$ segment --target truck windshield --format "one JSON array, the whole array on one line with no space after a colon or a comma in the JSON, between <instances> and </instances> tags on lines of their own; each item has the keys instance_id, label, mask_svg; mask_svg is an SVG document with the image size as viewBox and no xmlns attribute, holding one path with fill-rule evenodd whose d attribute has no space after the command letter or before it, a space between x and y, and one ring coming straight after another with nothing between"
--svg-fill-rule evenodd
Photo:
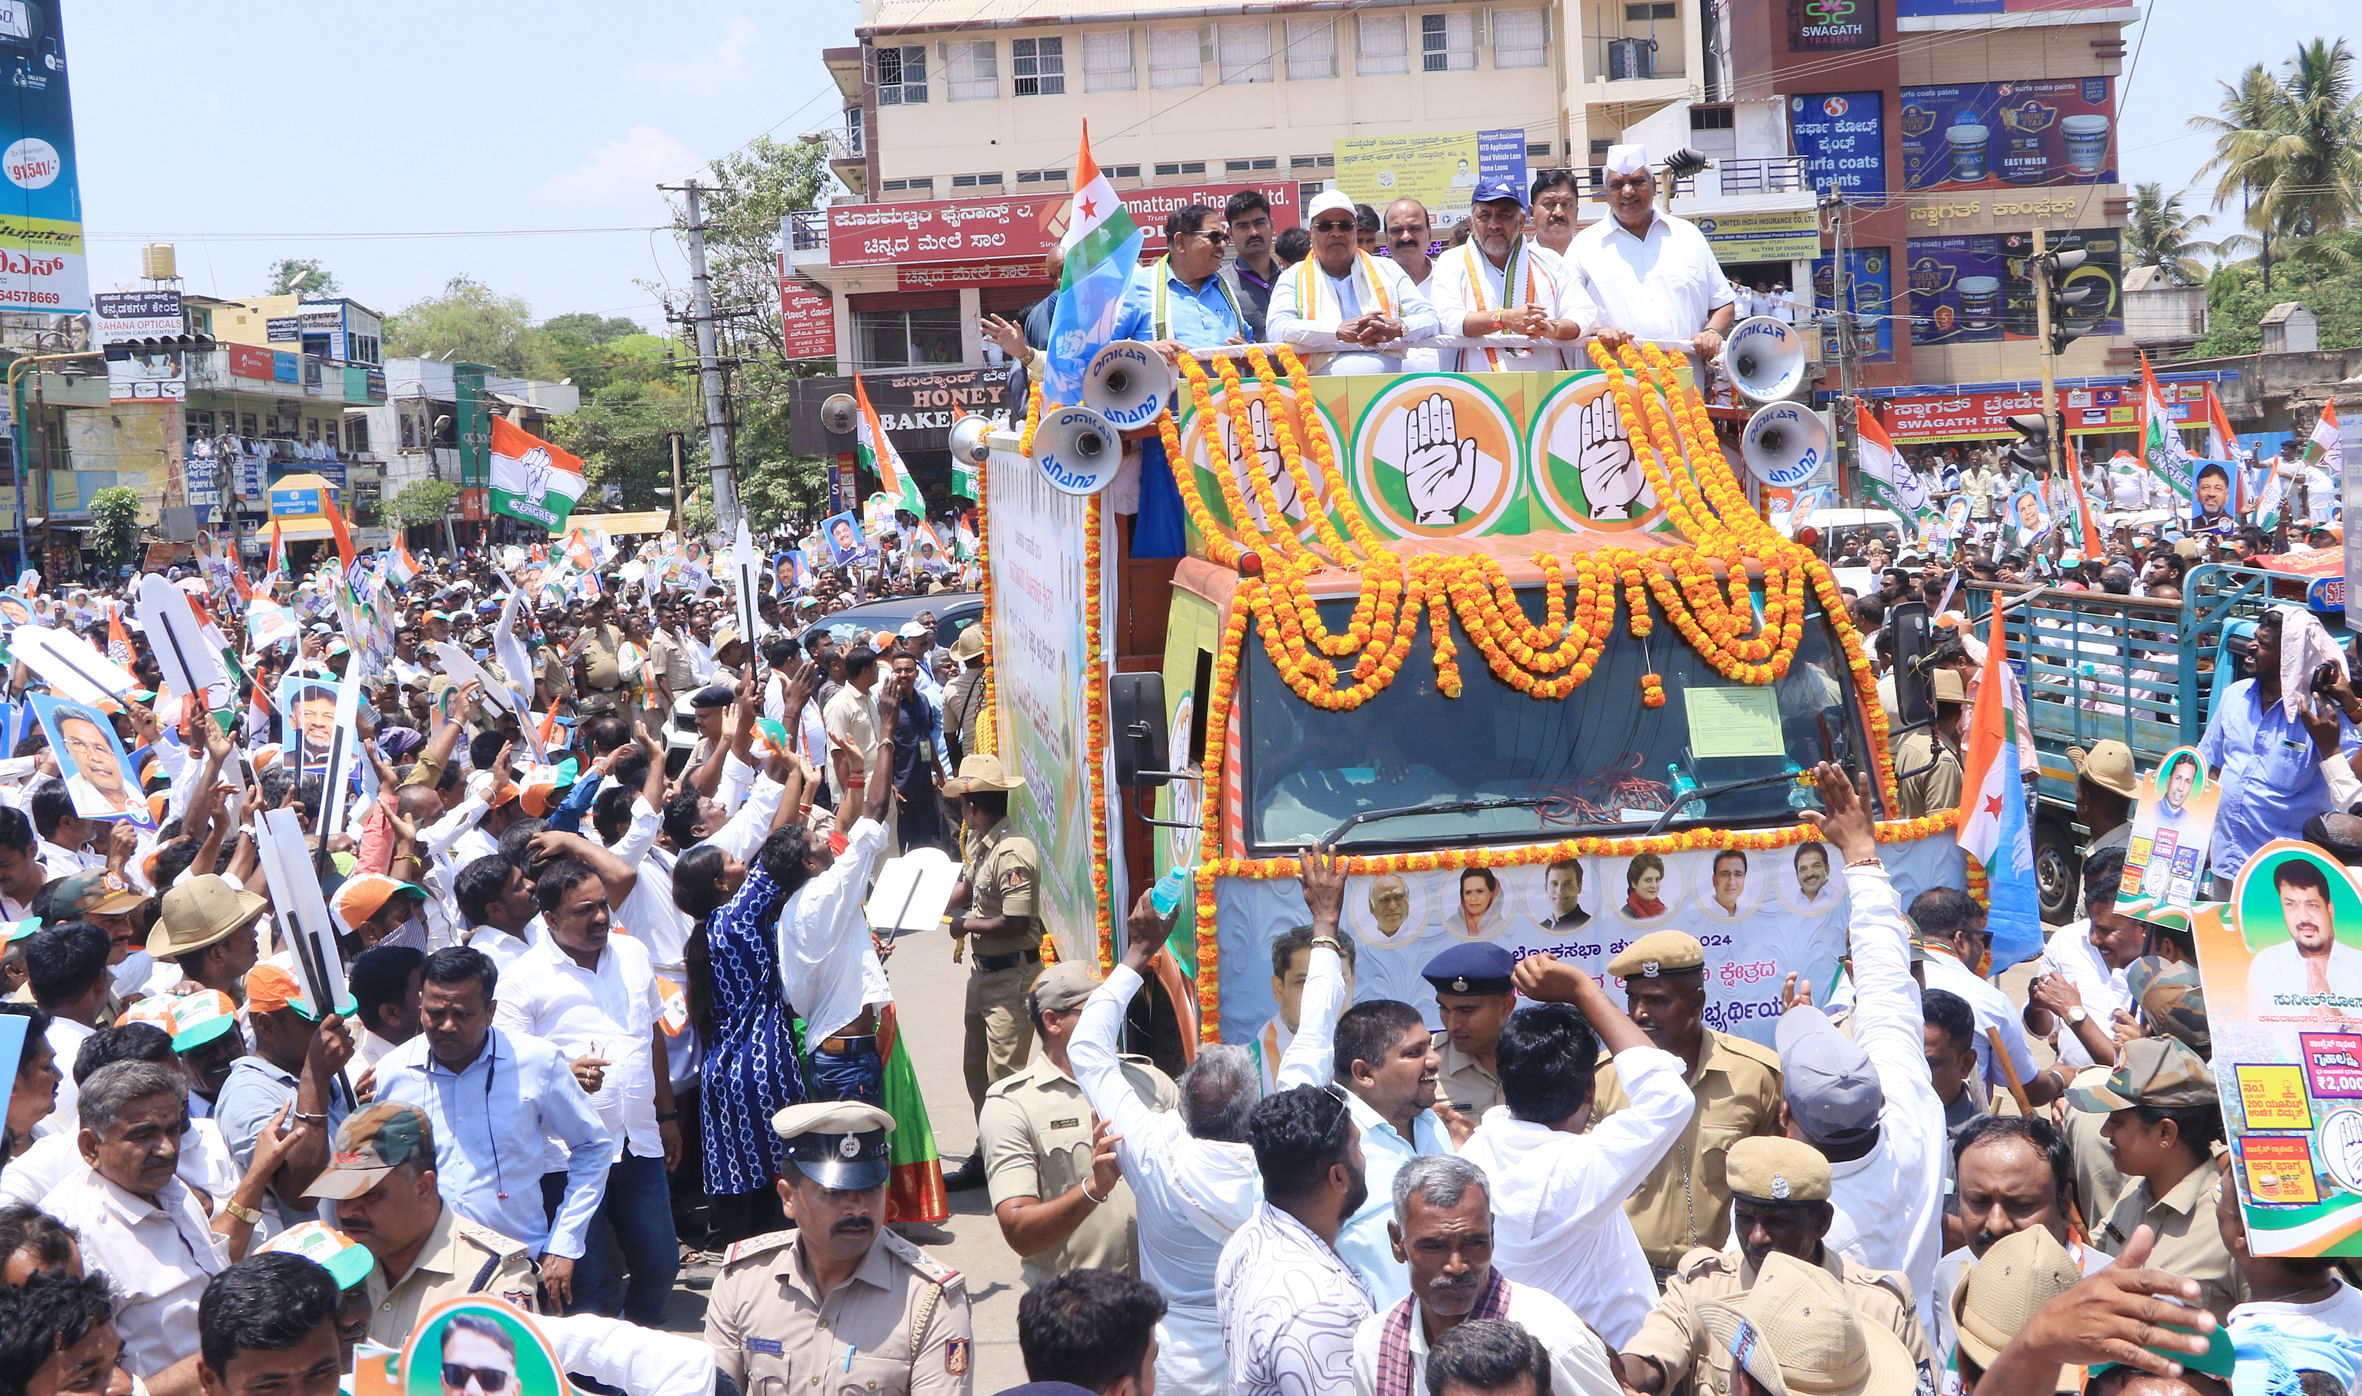
<instances>
[{"instance_id":1,"label":"truck windshield","mask_svg":"<svg viewBox=\"0 0 2362 1396\"><path fill-rule=\"evenodd\" d=\"M1437 692L1425 623L1393 684L1351 712L1329 712L1305 703L1286 686L1258 639L1250 635L1242 665L1251 839L1266 856L1322 840L1358 814L1342 844L1366 850L1416 849L1591 834L1638 834L1662 814L1676 788L1699 790L1669 826L1765 827L1794 823L1797 809L1817 803L1794 782L1777 780L1717 795L1716 788L1780 775L1827 758L1858 771L1867 742L1856 721L1852 675L1818 605L1812 604L1788 675L1771 686L1741 685L1723 677L1660 619L1646 641L1633 639L1620 619L1590 678L1563 702L1536 701L1499 680L1464 633L1456 635L1463 692L1455 699ZM1643 705L1640 678L1651 671L1661 675L1667 702L1653 709ZM1341 630L1350 620L1350 601L1322 604L1324 623ZM1544 618L1539 587L1520 591L1521 605L1537 624ZM1403 812L1447 804L1463 809Z\"/></svg>"}]
</instances>

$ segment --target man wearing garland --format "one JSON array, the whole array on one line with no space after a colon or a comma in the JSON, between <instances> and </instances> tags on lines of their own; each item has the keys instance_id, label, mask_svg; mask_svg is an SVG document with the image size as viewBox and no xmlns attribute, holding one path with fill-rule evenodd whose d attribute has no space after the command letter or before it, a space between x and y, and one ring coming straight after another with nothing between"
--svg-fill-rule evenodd
<instances>
[{"instance_id":1,"label":"man wearing garland","mask_svg":"<svg viewBox=\"0 0 2362 1396\"><path fill-rule=\"evenodd\" d=\"M1435 310L1400 265L1359 250L1355 240L1355 209L1350 197L1332 189L1316 198L1309 212L1314 255L1281 273L1273 288L1267 324L1270 337L1304 351L1308 368L1316 374L1400 373L1404 348L1431 340L1439 326Z\"/></svg>"}]
</instances>

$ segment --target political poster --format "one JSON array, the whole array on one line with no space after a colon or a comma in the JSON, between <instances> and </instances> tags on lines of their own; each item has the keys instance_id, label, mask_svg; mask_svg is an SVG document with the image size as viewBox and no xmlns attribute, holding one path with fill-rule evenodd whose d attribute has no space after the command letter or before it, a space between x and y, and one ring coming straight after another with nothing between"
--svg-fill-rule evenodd
<instances>
[{"instance_id":1,"label":"political poster","mask_svg":"<svg viewBox=\"0 0 2362 1396\"><path fill-rule=\"evenodd\" d=\"M822 520L821 537L829 552L831 564L838 566L850 566L871 554L863 536L861 520L852 512L846 511Z\"/></svg>"},{"instance_id":2,"label":"political poster","mask_svg":"<svg viewBox=\"0 0 2362 1396\"><path fill-rule=\"evenodd\" d=\"M79 818L126 821L142 827L150 827L154 821L128 757L108 717L95 708L47 694L33 693L25 697L46 737Z\"/></svg>"},{"instance_id":3,"label":"political poster","mask_svg":"<svg viewBox=\"0 0 2362 1396\"><path fill-rule=\"evenodd\" d=\"M1891 363L1894 353L1894 322L1891 316L1893 273L1891 252L1884 248L1848 248L1847 253L1850 305L1840 307L1834 256L1824 255L1812 262L1815 305L1849 310L1855 318L1857 363ZM1822 360L1830 364L1838 361L1838 343L1835 322L1824 320Z\"/></svg>"},{"instance_id":4,"label":"political poster","mask_svg":"<svg viewBox=\"0 0 2362 1396\"><path fill-rule=\"evenodd\" d=\"M334 743L340 683L334 677L290 674L281 680L276 696L279 707L278 735L283 757L308 776L325 772Z\"/></svg>"},{"instance_id":5,"label":"political poster","mask_svg":"<svg viewBox=\"0 0 2362 1396\"><path fill-rule=\"evenodd\" d=\"M1505 180L1524 191L1529 181L1526 163L1526 133L1522 127L1493 130L1346 138L1333 142L1334 185L1356 201L1381 211L1396 200L1412 197L1426 206L1436 227L1454 225L1466 218L1477 185Z\"/></svg>"},{"instance_id":6,"label":"political poster","mask_svg":"<svg viewBox=\"0 0 2362 1396\"><path fill-rule=\"evenodd\" d=\"M1848 944L1848 888L1827 846L1810 841L1778 850L1729 849L1582 857L1510 867L1414 870L1348 878L1343 922L1354 949L1356 1002L1395 998L1418 1007L1430 1027L1440 1027L1434 991L1420 972L1435 955L1462 942L1497 942L1518 958L1546 951L1599 979L1611 997L1622 1003L1624 986L1607 972L1607 964L1634 940L1662 928L1687 930L1706 945L1706 1025L1768 1044L1781 1009L1780 992L1787 973L1797 973L1824 1003ZM1269 976L1271 942L1309 920L1300 885L1292 879L1218 879L1221 1037L1230 1043L1256 1040L1279 1012ZM1928 886L1955 885L1963 874L1958 843L1948 836L1880 849L1903 905Z\"/></svg>"},{"instance_id":7,"label":"political poster","mask_svg":"<svg viewBox=\"0 0 2362 1396\"><path fill-rule=\"evenodd\" d=\"M533 1301L529 1292L451 1299L422 1313L397 1358L372 1358L356 1371L356 1396L563 1396L570 1390L559 1355L523 1306Z\"/></svg>"},{"instance_id":8,"label":"political poster","mask_svg":"<svg viewBox=\"0 0 2362 1396\"><path fill-rule=\"evenodd\" d=\"M2006 269L1998 236L1987 235L1910 239L1906 245L1906 274L1913 343L1923 345L1999 342L2003 337L2002 323Z\"/></svg>"},{"instance_id":9,"label":"political poster","mask_svg":"<svg viewBox=\"0 0 2362 1396\"><path fill-rule=\"evenodd\" d=\"M2209 777L2197 748L2183 745L2167 753L2140 792L2115 909L2122 914L2153 921L2161 911L2189 912L2200 900L2209 875L2208 850L2220 795L2219 785Z\"/></svg>"},{"instance_id":10,"label":"political poster","mask_svg":"<svg viewBox=\"0 0 2362 1396\"><path fill-rule=\"evenodd\" d=\"M2211 1031L2212 1061L2251 1251L2274 1256L2362 1256L2362 887L2334 857L2309 844L2277 839L2255 852L2234 882L2230 904L2205 908L2193 924Z\"/></svg>"},{"instance_id":11,"label":"political poster","mask_svg":"<svg viewBox=\"0 0 2362 1396\"><path fill-rule=\"evenodd\" d=\"M62 27L63 0L12 0L0 5L0 57L10 76L0 102L0 199L0 310L74 315L90 309L76 147Z\"/></svg>"},{"instance_id":12,"label":"political poster","mask_svg":"<svg viewBox=\"0 0 2362 1396\"><path fill-rule=\"evenodd\" d=\"M2117 179L2111 80L2105 76L1902 88L1898 95L1905 190L1913 191L1972 190L2115 183Z\"/></svg>"},{"instance_id":13,"label":"political poster","mask_svg":"<svg viewBox=\"0 0 2362 1396\"><path fill-rule=\"evenodd\" d=\"M1798 94L1789 98L1789 121L1794 151L1804 162L1807 184L1816 194L1833 188L1848 195L1885 194L1887 185L1882 93L1875 91L1842 93Z\"/></svg>"}]
</instances>

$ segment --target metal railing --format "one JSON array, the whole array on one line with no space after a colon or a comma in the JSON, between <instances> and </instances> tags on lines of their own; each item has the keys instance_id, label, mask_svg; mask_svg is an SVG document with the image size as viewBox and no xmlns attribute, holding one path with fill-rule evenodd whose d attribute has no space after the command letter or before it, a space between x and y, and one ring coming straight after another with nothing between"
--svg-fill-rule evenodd
<instances>
[{"instance_id":1,"label":"metal railing","mask_svg":"<svg viewBox=\"0 0 2362 1396\"><path fill-rule=\"evenodd\" d=\"M1709 169L1674 179L1672 193L1679 197L1779 193L1810 192L1803 156L1778 156L1774 157L1717 157Z\"/></svg>"}]
</instances>

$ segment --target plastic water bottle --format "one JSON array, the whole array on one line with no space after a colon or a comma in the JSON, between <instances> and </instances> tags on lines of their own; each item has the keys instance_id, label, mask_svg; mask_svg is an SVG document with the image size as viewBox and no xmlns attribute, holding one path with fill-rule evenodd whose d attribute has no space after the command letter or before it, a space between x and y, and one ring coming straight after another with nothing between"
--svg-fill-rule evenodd
<instances>
[{"instance_id":1,"label":"plastic water bottle","mask_svg":"<svg viewBox=\"0 0 2362 1396\"><path fill-rule=\"evenodd\" d=\"M1164 917L1173 916L1194 879L1193 869L1176 866L1155 883L1150 893L1150 901L1157 914Z\"/></svg>"}]
</instances>

